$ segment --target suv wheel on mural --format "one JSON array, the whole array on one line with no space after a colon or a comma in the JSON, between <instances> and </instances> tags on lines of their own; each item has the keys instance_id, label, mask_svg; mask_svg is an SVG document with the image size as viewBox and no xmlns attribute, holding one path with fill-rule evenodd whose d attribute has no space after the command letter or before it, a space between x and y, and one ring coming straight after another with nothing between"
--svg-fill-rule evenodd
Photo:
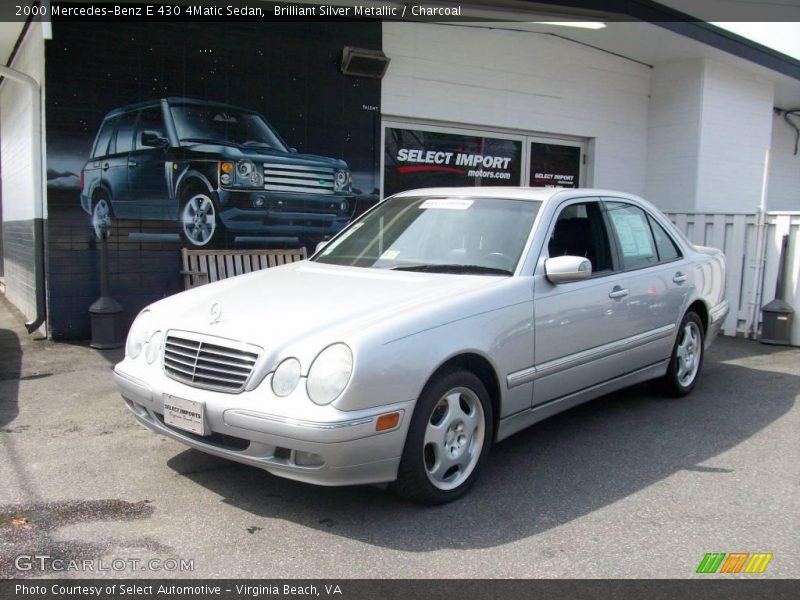
<instances>
[{"instance_id":1,"label":"suv wheel on mural","mask_svg":"<svg viewBox=\"0 0 800 600\"><path fill-rule=\"evenodd\" d=\"M105 231L107 235L111 228L113 215L109 200L105 195L101 193L96 196L93 204L91 220L93 230L98 240L102 239Z\"/></svg>"},{"instance_id":2,"label":"suv wheel on mural","mask_svg":"<svg viewBox=\"0 0 800 600\"><path fill-rule=\"evenodd\" d=\"M221 237L223 226L219 218L217 207L208 192L194 188L190 188L182 196L180 216L181 232L186 241L193 246L198 247L206 246Z\"/></svg>"}]
</instances>

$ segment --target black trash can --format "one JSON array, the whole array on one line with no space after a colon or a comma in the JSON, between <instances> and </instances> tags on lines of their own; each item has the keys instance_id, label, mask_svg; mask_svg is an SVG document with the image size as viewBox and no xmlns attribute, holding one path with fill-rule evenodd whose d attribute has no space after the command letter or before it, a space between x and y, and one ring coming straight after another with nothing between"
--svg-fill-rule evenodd
<instances>
[{"instance_id":1,"label":"black trash can","mask_svg":"<svg viewBox=\"0 0 800 600\"><path fill-rule=\"evenodd\" d=\"M762 307L762 322L761 333L759 341L767 344L786 345L790 345L790 339L792 322L794 310L789 304L784 301L779 299L775 299Z\"/></svg>"},{"instance_id":2,"label":"black trash can","mask_svg":"<svg viewBox=\"0 0 800 600\"><path fill-rule=\"evenodd\" d=\"M111 349L121 347L124 342L122 327L123 308L114 299L107 297L101 297L89 307L91 330L91 347L97 349Z\"/></svg>"},{"instance_id":3,"label":"black trash can","mask_svg":"<svg viewBox=\"0 0 800 600\"><path fill-rule=\"evenodd\" d=\"M762 307L762 326L759 341L767 344L790 345L791 329L794 310L784 299L784 277L788 254L789 235L783 235L779 257L779 264L776 285L775 299Z\"/></svg>"}]
</instances>

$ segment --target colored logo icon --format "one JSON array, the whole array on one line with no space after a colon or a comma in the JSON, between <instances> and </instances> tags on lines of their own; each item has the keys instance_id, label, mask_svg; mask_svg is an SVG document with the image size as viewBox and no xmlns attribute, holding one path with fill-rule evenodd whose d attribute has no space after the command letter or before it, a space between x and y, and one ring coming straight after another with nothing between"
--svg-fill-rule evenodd
<instances>
[{"instance_id":1,"label":"colored logo icon","mask_svg":"<svg viewBox=\"0 0 800 600\"><path fill-rule=\"evenodd\" d=\"M704 557L697 568L696 573L710 574L717 573L723 574L748 573L763 573L766 569L773 557L773 553L706 553Z\"/></svg>"}]
</instances>

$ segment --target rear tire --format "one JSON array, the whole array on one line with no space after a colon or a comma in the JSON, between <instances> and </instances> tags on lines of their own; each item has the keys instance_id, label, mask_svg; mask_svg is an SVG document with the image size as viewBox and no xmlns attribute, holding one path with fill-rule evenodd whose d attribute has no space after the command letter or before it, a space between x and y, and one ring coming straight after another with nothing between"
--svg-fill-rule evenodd
<instances>
[{"instance_id":1,"label":"rear tire","mask_svg":"<svg viewBox=\"0 0 800 600\"><path fill-rule=\"evenodd\" d=\"M694 388L699 376L704 356L704 333L702 321L695 311L689 311L683 317L673 349L667 373L658 382L659 389L666 395L672 397L682 397L688 395Z\"/></svg>"},{"instance_id":2,"label":"rear tire","mask_svg":"<svg viewBox=\"0 0 800 600\"><path fill-rule=\"evenodd\" d=\"M92 201L91 225L97 240L101 240L103 236L103 232L105 229L106 235L110 235L112 225L113 211L111 207L111 203L105 192L98 192Z\"/></svg>"},{"instance_id":3,"label":"rear tire","mask_svg":"<svg viewBox=\"0 0 800 600\"><path fill-rule=\"evenodd\" d=\"M437 505L453 501L466 493L476 479L489 451L493 435L493 416L491 403L486 388L476 375L464 369L451 369L436 375L425 387L416 404L398 471L398 478L391 486L392 490L402 497L428 505Z\"/></svg>"}]
</instances>

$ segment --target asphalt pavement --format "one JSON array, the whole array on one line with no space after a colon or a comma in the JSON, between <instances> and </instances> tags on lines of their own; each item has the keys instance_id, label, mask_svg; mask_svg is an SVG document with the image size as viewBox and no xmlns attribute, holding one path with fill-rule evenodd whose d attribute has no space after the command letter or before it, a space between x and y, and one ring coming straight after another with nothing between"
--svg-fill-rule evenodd
<instances>
[{"instance_id":1,"label":"asphalt pavement","mask_svg":"<svg viewBox=\"0 0 800 600\"><path fill-rule=\"evenodd\" d=\"M658 397L647 384L608 396L547 420L495 446L480 480L466 497L450 505L433 508L417 506L375 487L324 488L288 481L259 470L208 456L152 433L135 423L115 390L110 371L122 351L96 351L79 344L59 344L26 335L21 316L0 295L0 577L256 577L260 578L503 577L691 578L706 552L769 552L774 556L763 574L736 577L796 577L800 576L800 349L765 345L741 339L722 338L709 350L698 387L689 397L675 401Z\"/></svg>"}]
</instances>

